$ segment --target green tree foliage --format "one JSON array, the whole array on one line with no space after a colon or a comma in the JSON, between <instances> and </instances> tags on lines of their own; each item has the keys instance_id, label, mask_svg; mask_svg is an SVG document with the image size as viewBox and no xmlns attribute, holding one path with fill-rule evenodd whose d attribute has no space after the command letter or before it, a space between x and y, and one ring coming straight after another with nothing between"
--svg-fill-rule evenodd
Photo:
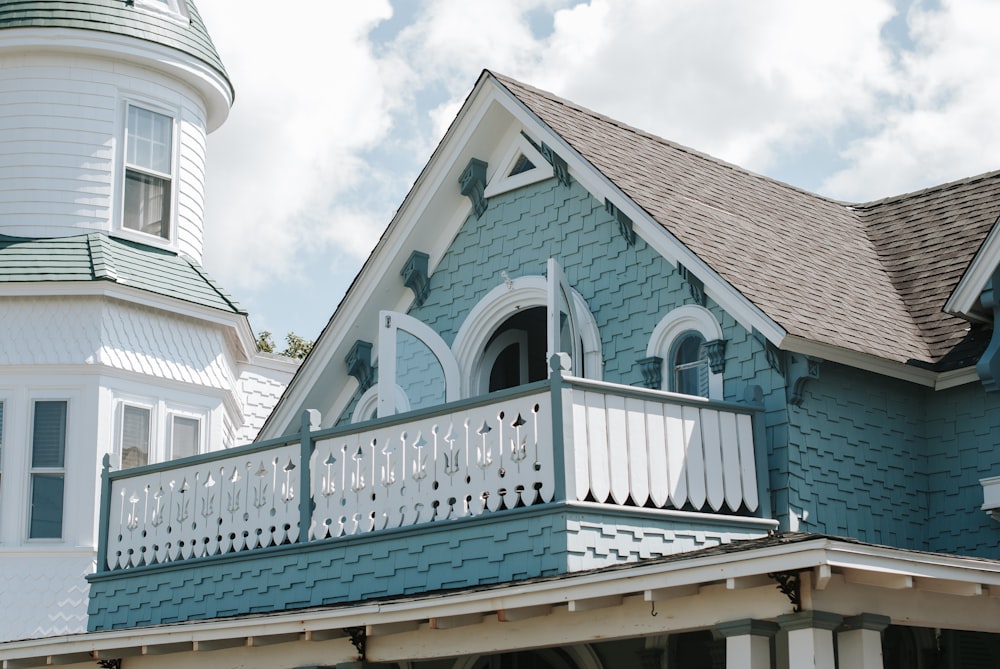
<instances>
[{"instance_id":1,"label":"green tree foliage","mask_svg":"<svg viewBox=\"0 0 1000 669\"><path fill-rule=\"evenodd\" d=\"M282 351L277 351L278 354L294 358L302 359L306 357L314 345L314 341L305 339L291 332L286 335L286 348ZM275 345L271 331L263 330L257 335L257 343L258 349L262 352L271 353L275 353Z\"/></svg>"}]
</instances>

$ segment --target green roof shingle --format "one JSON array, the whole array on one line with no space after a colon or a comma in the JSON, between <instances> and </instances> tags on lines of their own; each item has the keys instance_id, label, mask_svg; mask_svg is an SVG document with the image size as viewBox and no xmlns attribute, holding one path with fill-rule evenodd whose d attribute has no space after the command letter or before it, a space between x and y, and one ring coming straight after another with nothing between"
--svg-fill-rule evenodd
<instances>
[{"instance_id":1,"label":"green roof shingle","mask_svg":"<svg viewBox=\"0 0 1000 669\"><path fill-rule=\"evenodd\" d=\"M200 265L187 256L95 232L78 236L59 238L23 238L0 235L0 283L108 281L156 294L227 312L246 314L240 305L211 279Z\"/></svg>"}]
</instances>

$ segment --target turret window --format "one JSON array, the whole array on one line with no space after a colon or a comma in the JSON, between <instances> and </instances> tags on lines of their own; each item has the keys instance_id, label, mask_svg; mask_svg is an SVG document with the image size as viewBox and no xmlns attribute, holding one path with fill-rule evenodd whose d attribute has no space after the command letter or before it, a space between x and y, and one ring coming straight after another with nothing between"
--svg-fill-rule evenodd
<instances>
[{"instance_id":1,"label":"turret window","mask_svg":"<svg viewBox=\"0 0 1000 669\"><path fill-rule=\"evenodd\" d=\"M164 114L130 105L128 109L126 140L123 227L166 239L170 239L171 196L172 186L173 119Z\"/></svg>"}]
</instances>

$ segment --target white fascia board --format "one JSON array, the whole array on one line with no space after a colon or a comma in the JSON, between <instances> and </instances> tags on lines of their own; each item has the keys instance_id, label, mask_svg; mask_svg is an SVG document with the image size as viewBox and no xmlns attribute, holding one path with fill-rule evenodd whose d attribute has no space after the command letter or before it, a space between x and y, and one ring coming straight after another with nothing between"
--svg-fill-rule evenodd
<instances>
[{"instance_id":1,"label":"white fascia board","mask_svg":"<svg viewBox=\"0 0 1000 669\"><path fill-rule=\"evenodd\" d=\"M1000 262L1000 226L995 222L988 235L944 306L944 311L959 316L982 320L977 316L972 316L987 283Z\"/></svg>"},{"instance_id":2,"label":"white fascia board","mask_svg":"<svg viewBox=\"0 0 1000 669\"><path fill-rule=\"evenodd\" d=\"M421 621L436 618L557 604L600 597L638 595L648 590L713 583L738 578L809 569L822 566L889 574L901 574L950 582L1000 585L1000 562L927 553L860 544L823 537L753 549L701 556L693 554L674 560L658 560L532 582L512 583L451 593L434 593L402 599L248 616L222 620L195 621L133 630L115 630L0 644L0 661L43 656L64 656L84 652L108 653L121 648L150 648L186 642L277 636L286 634Z\"/></svg>"},{"instance_id":3,"label":"white fascia board","mask_svg":"<svg viewBox=\"0 0 1000 669\"><path fill-rule=\"evenodd\" d=\"M706 293L741 325L750 332L755 328L777 346L787 332L707 265L704 261L637 205L607 177L591 164L506 89L502 88L502 92L509 102L508 109L535 137L552 146L567 163L571 175L599 202L609 200L632 220L635 231L652 248L674 265L680 263L695 273L704 283Z\"/></svg>"},{"instance_id":4,"label":"white fascia board","mask_svg":"<svg viewBox=\"0 0 1000 669\"><path fill-rule=\"evenodd\" d=\"M936 387L938 376L937 372L898 362L885 359L874 355L842 348L792 335L788 335L781 342L780 349L809 356L863 370L929 387Z\"/></svg>"},{"instance_id":5,"label":"white fascia board","mask_svg":"<svg viewBox=\"0 0 1000 669\"><path fill-rule=\"evenodd\" d=\"M937 390L943 390L971 383L979 382L980 378L974 365L964 368L938 373L934 388Z\"/></svg>"},{"instance_id":6,"label":"white fascia board","mask_svg":"<svg viewBox=\"0 0 1000 669\"><path fill-rule=\"evenodd\" d=\"M138 38L85 29L23 27L6 29L0 47L0 52L11 50L18 53L30 50L51 51L55 50L72 53L86 53L116 60L137 63L166 74L192 87L201 95L206 111L206 130L209 134L223 124L227 118L234 100L234 89L227 79L206 63L180 50Z\"/></svg>"}]
</instances>

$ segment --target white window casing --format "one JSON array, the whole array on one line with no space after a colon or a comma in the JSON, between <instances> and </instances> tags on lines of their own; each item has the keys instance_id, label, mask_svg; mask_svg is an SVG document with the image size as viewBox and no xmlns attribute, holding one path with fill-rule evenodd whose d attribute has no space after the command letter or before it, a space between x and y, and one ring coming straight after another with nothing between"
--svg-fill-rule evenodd
<instances>
[{"instance_id":1,"label":"white window casing","mask_svg":"<svg viewBox=\"0 0 1000 669\"><path fill-rule=\"evenodd\" d=\"M124 230L137 232L167 241L174 237L175 200L175 119L170 114L128 102L126 106L126 115L123 159L122 212L121 226Z\"/></svg>"},{"instance_id":2,"label":"white window casing","mask_svg":"<svg viewBox=\"0 0 1000 669\"><path fill-rule=\"evenodd\" d=\"M674 364L677 345L690 333L694 332L700 334L705 343L722 339L722 329L717 319L707 308L696 305L684 305L668 312L654 328L649 340L646 353L647 357L661 357L664 367L661 374L662 390L670 390L675 373ZM723 374L708 369L708 397L714 399L723 399Z\"/></svg>"},{"instance_id":3,"label":"white window casing","mask_svg":"<svg viewBox=\"0 0 1000 669\"><path fill-rule=\"evenodd\" d=\"M62 540L66 481L66 444L69 401L62 399L35 399L32 405L32 422L29 485L28 539L34 540L41 539Z\"/></svg>"}]
</instances>

